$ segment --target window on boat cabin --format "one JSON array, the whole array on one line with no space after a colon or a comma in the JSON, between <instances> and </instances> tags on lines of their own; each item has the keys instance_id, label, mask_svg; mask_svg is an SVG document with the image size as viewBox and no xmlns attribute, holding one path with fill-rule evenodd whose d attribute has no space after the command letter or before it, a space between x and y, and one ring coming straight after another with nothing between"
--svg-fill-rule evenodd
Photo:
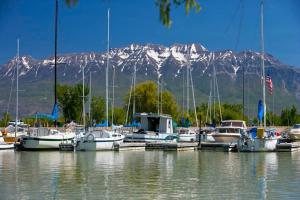
<instances>
[{"instance_id":1,"label":"window on boat cabin","mask_svg":"<svg viewBox=\"0 0 300 200\"><path fill-rule=\"evenodd\" d=\"M219 131L219 133L240 133L240 129L230 128L220 128Z\"/></svg>"},{"instance_id":2,"label":"window on boat cabin","mask_svg":"<svg viewBox=\"0 0 300 200\"><path fill-rule=\"evenodd\" d=\"M227 121L223 122L222 121L221 126L231 126L231 122L225 122Z\"/></svg>"},{"instance_id":3,"label":"window on boat cabin","mask_svg":"<svg viewBox=\"0 0 300 200\"><path fill-rule=\"evenodd\" d=\"M243 127L243 122L232 122L232 126L239 127Z\"/></svg>"},{"instance_id":4,"label":"window on boat cabin","mask_svg":"<svg viewBox=\"0 0 300 200\"><path fill-rule=\"evenodd\" d=\"M297 124L292 127L296 129L299 128L300 128L300 124Z\"/></svg>"}]
</instances>

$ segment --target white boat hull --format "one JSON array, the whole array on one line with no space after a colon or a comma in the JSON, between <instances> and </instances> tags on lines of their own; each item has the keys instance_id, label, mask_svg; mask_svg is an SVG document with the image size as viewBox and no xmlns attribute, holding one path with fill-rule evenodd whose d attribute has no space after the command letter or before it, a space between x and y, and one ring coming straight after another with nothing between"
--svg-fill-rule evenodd
<instances>
[{"instance_id":1,"label":"white boat hull","mask_svg":"<svg viewBox=\"0 0 300 200\"><path fill-rule=\"evenodd\" d=\"M196 134L179 134L178 142L195 142L196 140Z\"/></svg>"},{"instance_id":2,"label":"white boat hull","mask_svg":"<svg viewBox=\"0 0 300 200\"><path fill-rule=\"evenodd\" d=\"M293 140L300 140L300 133L290 133L288 134L290 139Z\"/></svg>"},{"instance_id":3,"label":"white boat hull","mask_svg":"<svg viewBox=\"0 0 300 200\"><path fill-rule=\"evenodd\" d=\"M224 134L218 133L214 133L216 134L212 134L212 136L215 142L218 143L237 143L240 138L240 134L232 134L228 133Z\"/></svg>"},{"instance_id":4,"label":"white boat hull","mask_svg":"<svg viewBox=\"0 0 300 200\"><path fill-rule=\"evenodd\" d=\"M71 134L69 135L64 136L62 135L54 136L50 136L32 137L23 137L22 140L21 145L22 143L22 149L27 150L58 150L59 148L59 144L64 143L72 143L74 136L75 135Z\"/></svg>"},{"instance_id":5,"label":"white boat hull","mask_svg":"<svg viewBox=\"0 0 300 200\"><path fill-rule=\"evenodd\" d=\"M169 141L173 141L178 139L178 135L176 134L166 134L162 133L154 134L140 134L134 133L132 134L127 134L125 137L124 141L129 142L156 142Z\"/></svg>"},{"instance_id":6,"label":"white boat hull","mask_svg":"<svg viewBox=\"0 0 300 200\"><path fill-rule=\"evenodd\" d=\"M13 144L9 144L1 142L0 143L0 150L14 149L14 144L12 143Z\"/></svg>"},{"instance_id":7,"label":"white boat hull","mask_svg":"<svg viewBox=\"0 0 300 200\"><path fill-rule=\"evenodd\" d=\"M95 138L94 140L90 141L86 140L82 140L78 141L76 148L77 151L101 151L110 150L114 150L114 146L123 142L124 137L120 137L122 138Z\"/></svg>"},{"instance_id":8,"label":"white boat hull","mask_svg":"<svg viewBox=\"0 0 300 200\"><path fill-rule=\"evenodd\" d=\"M278 139L274 138L253 138L255 139L251 139L243 140L244 139L239 140L237 147L239 152L266 152L270 151L271 152L276 150L276 146L278 142Z\"/></svg>"}]
</instances>

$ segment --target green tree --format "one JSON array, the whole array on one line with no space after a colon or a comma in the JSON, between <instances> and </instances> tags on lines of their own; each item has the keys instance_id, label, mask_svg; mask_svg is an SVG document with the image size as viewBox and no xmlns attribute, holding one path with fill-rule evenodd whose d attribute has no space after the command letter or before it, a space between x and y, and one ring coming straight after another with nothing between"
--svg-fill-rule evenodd
<instances>
[{"instance_id":1,"label":"green tree","mask_svg":"<svg viewBox=\"0 0 300 200\"><path fill-rule=\"evenodd\" d=\"M126 111L122 108L115 107L114 109L113 122L116 125L124 124L125 122L126 115ZM110 112L110 117L108 118L112 119L112 112Z\"/></svg>"},{"instance_id":2,"label":"green tree","mask_svg":"<svg viewBox=\"0 0 300 200\"><path fill-rule=\"evenodd\" d=\"M132 113L133 103L133 99L137 100L136 101L136 112L157 113L158 108L157 107L158 103L158 99L157 86L153 81L146 81L137 85L133 92L132 93L131 99L130 97L130 93L129 91L125 99L125 105L129 103L129 97L131 100L130 105L130 113ZM178 107L176 102L173 96L170 92L166 91L164 91L160 94L158 95L162 96L162 112L165 114L169 114L174 117L178 116L177 115L177 109Z\"/></svg>"},{"instance_id":3,"label":"green tree","mask_svg":"<svg viewBox=\"0 0 300 200\"><path fill-rule=\"evenodd\" d=\"M3 116L0 122L0 127L4 127L8 126L8 122L11 121L11 117L9 113L8 112L4 112L3 115Z\"/></svg>"},{"instance_id":4,"label":"green tree","mask_svg":"<svg viewBox=\"0 0 300 200\"><path fill-rule=\"evenodd\" d=\"M105 117L105 101L103 97L99 96L98 97L94 97L92 98L91 107L91 115L93 121L94 119L96 123L100 123Z\"/></svg>"},{"instance_id":5,"label":"green tree","mask_svg":"<svg viewBox=\"0 0 300 200\"><path fill-rule=\"evenodd\" d=\"M80 121L82 112L82 88L83 90L82 84L78 84L74 86L66 85L58 85L57 88L57 94L59 106L64 116L65 120L65 122L70 121ZM85 87L85 101L87 100L87 96L89 92L89 91L88 87Z\"/></svg>"}]
</instances>

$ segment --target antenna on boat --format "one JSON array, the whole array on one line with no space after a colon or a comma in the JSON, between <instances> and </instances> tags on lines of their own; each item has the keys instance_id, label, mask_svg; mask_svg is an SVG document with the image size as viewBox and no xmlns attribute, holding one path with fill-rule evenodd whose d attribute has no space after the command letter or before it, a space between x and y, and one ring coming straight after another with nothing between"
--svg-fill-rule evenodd
<instances>
[{"instance_id":1,"label":"antenna on boat","mask_svg":"<svg viewBox=\"0 0 300 200\"><path fill-rule=\"evenodd\" d=\"M19 37L17 40L17 50L16 65L16 112L15 127L15 138L14 143L16 143L17 131L18 124L17 126L18 118L18 99L19 95L18 97L19 87Z\"/></svg>"},{"instance_id":2,"label":"antenna on boat","mask_svg":"<svg viewBox=\"0 0 300 200\"><path fill-rule=\"evenodd\" d=\"M54 106L58 105L57 104L57 36L58 26L57 28L58 20L58 0L56 0L55 3L55 50L54 67ZM57 125L57 119L55 119L54 124L55 128Z\"/></svg>"},{"instance_id":3,"label":"antenna on boat","mask_svg":"<svg viewBox=\"0 0 300 200\"><path fill-rule=\"evenodd\" d=\"M261 59L262 73L263 91L263 102L264 114L263 127L266 128L266 104L265 87L265 74L264 57L264 12L263 14L264 8L264 4L263 0L261 0L260 9L260 20L261 30L260 34L261 38Z\"/></svg>"},{"instance_id":4,"label":"antenna on boat","mask_svg":"<svg viewBox=\"0 0 300 200\"><path fill-rule=\"evenodd\" d=\"M108 99L109 101L108 96L108 81L109 65L109 32L110 26L109 22L110 14L110 9L108 9L107 16L107 58L106 75L106 118L107 128L108 126Z\"/></svg>"}]
</instances>

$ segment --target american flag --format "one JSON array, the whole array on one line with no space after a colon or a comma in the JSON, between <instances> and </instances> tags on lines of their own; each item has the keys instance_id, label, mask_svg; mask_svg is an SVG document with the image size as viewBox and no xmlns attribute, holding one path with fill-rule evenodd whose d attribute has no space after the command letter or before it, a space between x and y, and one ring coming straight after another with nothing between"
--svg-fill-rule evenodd
<instances>
[{"instance_id":1,"label":"american flag","mask_svg":"<svg viewBox=\"0 0 300 200\"><path fill-rule=\"evenodd\" d=\"M273 85L272 80L269 74L266 76L266 82L269 94L272 95L273 89Z\"/></svg>"}]
</instances>

